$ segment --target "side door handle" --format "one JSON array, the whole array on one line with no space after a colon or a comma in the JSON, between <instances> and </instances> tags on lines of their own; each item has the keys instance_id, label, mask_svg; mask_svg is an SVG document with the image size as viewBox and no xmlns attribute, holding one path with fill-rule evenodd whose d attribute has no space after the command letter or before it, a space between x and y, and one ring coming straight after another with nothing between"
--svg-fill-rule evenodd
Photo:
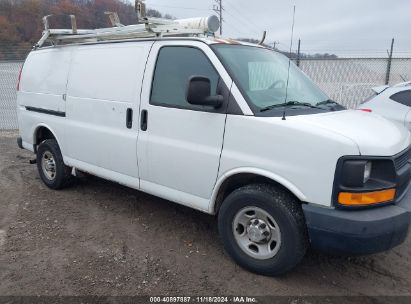
<instances>
[{"instance_id":1,"label":"side door handle","mask_svg":"<svg viewBox=\"0 0 411 304\"><path fill-rule=\"evenodd\" d=\"M142 110L141 113L140 126L142 131L146 131L147 130L148 122L148 114L147 110Z\"/></svg>"},{"instance_id":2,"label":"side door handle","mask_svg":"<svg viewBox=\"0 0 411 304\"><path fill-rule=\"evenodd\" d=\"M127 108L126 115L126 126L129 130L130 129L132 128L133 118L133 109L129 108Z\"/></svg>"}]
</instances>

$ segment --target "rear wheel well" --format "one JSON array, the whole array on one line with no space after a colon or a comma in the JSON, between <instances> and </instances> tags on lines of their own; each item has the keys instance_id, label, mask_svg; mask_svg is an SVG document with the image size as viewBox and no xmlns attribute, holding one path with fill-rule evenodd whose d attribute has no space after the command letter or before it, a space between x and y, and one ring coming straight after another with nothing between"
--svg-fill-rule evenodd
<instances>
[{"instance_id":1,"label":"rear wheel well","mask_svg":"<svg viewBox=\"0 0 411 304\"><path fill-rule=\"evenodd\" d=\"M289 193L293 196L299 201L300 201L294 194L285 187L279 183L267 177L251 173L239 173L241 174L236 174L226 179L221 185L219 189L214 206L214 213L217 214L226 197L235 190L241 187L251 184L265 184L272 185L283 190L284 191Z\"/></svg>"},{"instance_id":2,"label":"rear wheel well","mask_svg":"<svg viewBox=\"0 0 411 304\"><path fill-rule=\"evenodd\" d=\"M37 150L37 146L44 141L48 139L56 139L54 135L47 127L41 126L36 130L34 140L34 149L35 153Z\"/></svg>"}]
</instances>

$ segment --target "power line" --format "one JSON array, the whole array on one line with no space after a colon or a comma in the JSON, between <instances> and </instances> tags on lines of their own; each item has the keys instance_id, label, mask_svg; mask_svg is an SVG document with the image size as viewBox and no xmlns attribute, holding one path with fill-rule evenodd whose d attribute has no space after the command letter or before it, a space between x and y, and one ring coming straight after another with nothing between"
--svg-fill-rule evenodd
<instances>
[{"instance_id":1,"label":"power line","mask_svg":"<svg viewBox=\"0 0 411 304\"><path fill-rule=\"evenodd\" d=\"M243 22L245 21L247 22L256 29L257 29L258 32L263 32L262 28L253 22L252 22L250 18L248 18L235 7L235 5L230 2L226 0L226 4L231 7L231 9L235 11L239 16L243 18L241 21Z\"/></svg>"},{"instance_id":2,"label":"power line","mask_svg":"<svg viewBox=\"0 0 411 304\"><path fill-rule=\"evenodd\" d=\"M243 20L232 14L228 11L226 9L225 13L226 13L233 18L233 21L237 21L235 22L239 24L237 25L243 25L244 20ZM226 22L227 22L227 20L223 20ZM255 33L258 33L256 30ZM238 32L238 27L237 30ZM246 38L248 37L243 37Z\"/></svg>"},{"instance_id":3,"label":"power line","mask_svg":"<svg viewBox=\"0 0 411 304\"><path fill-rule=\"evenodd\" d=\"M179 9L194 10L198 10L211 11L212 9L190 7L173 6L163 5L150 5L150 7L159 7L168 8Z\"/></svg>"},{"instance_id":4,"label":"power line","mask_svg":"<svg viewBox=\"0 0 411 304\"><path fill-rule=\"evenodd\" d=\"M261 34L259 33L261 32L254 24L250 23L248 19L246 18L237 17L237 15L235 15L228 10L223 8L224 12L226 13L235 19L240 23L238 24L242 26L244 25L244 21L249 22L250 25L253 27L254 27L255 33ZM232 5L227 2L225 3L229 4L230 6Z\"/></svg>"},{"instance_id":5,"label":"power line","mask_svg":"<svg viewBox=\"0 0 411 304\"><path fill-rule=\"evenodd\" d=\"M229 22L227 18L226 20L225 18L224 23L227 23L231 25L231 26L235 26L235 25L231 23L231 19ZM237 25L241 25L242 24L237 21L238 20L232 19L233 23L235 21ZM245 35L244 38L248 38L246 36L248 35ZM233 38L240 38L238 37L230 37ZM243 33L245 33L244 31Z\"/></svg>"}]
</instances>

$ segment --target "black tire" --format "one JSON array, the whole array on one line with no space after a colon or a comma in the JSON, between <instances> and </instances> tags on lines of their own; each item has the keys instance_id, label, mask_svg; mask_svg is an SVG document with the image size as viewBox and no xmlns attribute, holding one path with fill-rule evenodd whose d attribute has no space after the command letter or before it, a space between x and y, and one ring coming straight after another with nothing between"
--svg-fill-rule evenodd
<instances>
[{"instance_id":1,"label":"black tire","mask_svg":"<svg viewBox=\"0 0 411 304\"><path fill-rule=\"evenodd\" d=\"M56 140L52 139L47 139L41 143L38 147L37 152L37 166L40 176L42 180L46 185L48 187L55 190L61 189L69 185L72 180L71 169L64 164L60 149ZM42 164L43 159L44 155L52 155L55 164L53 177L47 177L47 173Z\"/></svg>"},{"instance_id":2,"label":"black tire","mask_svg":"<svg viewBox=\"0 0 411 304\"><path fill-rule=\"evenodd\" d=\"M273 276L282 274L288 272L298 264L304 256L308 247L308 235L305 221L300 202L289 193L280 188L265 184L254 184L239 188L231 193L224 201L219 212L218 219L219 232L226 250L233 259L242 267L255 273ZM263 210L273 218L278 226L280 232L281 242L278 242L277 253L272 257L265 259L258 259L251 256L242 249L236 239L233 228L235 216L248 207L256 207ZM245 238L250 237L246 233Z\"/></svg>"}]
</instances>

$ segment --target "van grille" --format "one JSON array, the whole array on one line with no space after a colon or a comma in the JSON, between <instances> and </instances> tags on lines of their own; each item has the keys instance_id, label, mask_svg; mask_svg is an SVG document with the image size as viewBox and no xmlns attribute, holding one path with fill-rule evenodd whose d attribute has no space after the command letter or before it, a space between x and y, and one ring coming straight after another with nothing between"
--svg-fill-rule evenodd
<instances>
[{"instance_id":1,"label":"van grille","mask_svg":"<svg viewBox=\"0 0 411 304\"><path fill-rule=\"evenodd\" d=\"M396 170L398 171L400 170L408 164L406 163L409 163L411 159L411 147L405 151L394 159L394 162Z\"/></svg>"}]
</instances>

